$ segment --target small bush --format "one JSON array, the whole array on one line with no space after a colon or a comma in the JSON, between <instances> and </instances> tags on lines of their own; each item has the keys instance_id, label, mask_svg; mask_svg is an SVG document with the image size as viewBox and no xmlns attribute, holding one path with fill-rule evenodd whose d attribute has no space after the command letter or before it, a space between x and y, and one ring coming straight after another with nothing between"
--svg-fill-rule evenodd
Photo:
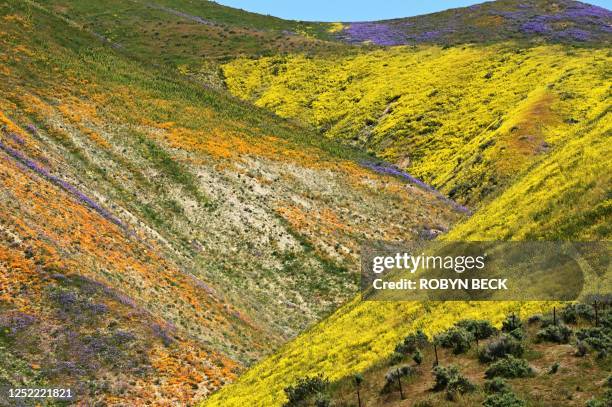
<instances>
[{"instance_id":1,"label":"small bush","mask_svg":"<svg viewBox=\"0 0 612 407\"><path fill-rule=\"evenodd\" d=\"M612 348L612 338L610 337L609 330L600 328L584 328L576 331L576 337L587 344L592 348L600 352L604 352L608 349Z\"/></svg>"},{"instance_id":2,"label":"small bush","mask_svg":"<svg viewBox=\"0 0 612 407\"><path fill-rule=\"evenodd\" d=\"M543 329L539 331L536 335L537 341L545 341L557 343L568 343L573 333L572 329L563 324L556 325L550 325Z\"/></svg>"},{"instance_id":3,"label":"small bush","mask_svg":"<svg viewBox=\"0 0 612 407\"><path fill-rule=\"evenodd\" d=\"M465 352L470 349L471 343L473 341L473 337L471 333L462 328L457 327L453 327L444 332L437 337L440 346L453 349L453 354L460 354Z\"/></svg>"},{"instance_id":4,"label":"small bush","mask_svg":"<svg viewBox=\"0 0 612 407\"><path fill-rule=\"evenodd\" d=\"M502 323L502 331L508 333L509 333L517 329L521 329L523 328L523 324L519 317L514 314L510 314Z\"/></svg>"},{"instance_id":5,"label":"small bush","mask_svg":"<svg viewBox=\"0 0 612 407\"><path fill-rule=\"evenodd\" d=\"M500 338L489 343L484 348L479 351L479 360L483 363L487 363L504 357L510 355L517 357L523 356L524 348L523 344L513 337L504 335Z\"/></svg>"},{"instance_id":6,"label":"small bush","mask_svg":"<svg viewBox=\"0 0 612 407\"><path fill-rule=\"evenodd\" d=\"M485 377L489 379L496 377L513 378L530 377L534 375L533 370L524 359L515 358L514 356L510 355L493 363L485 372Z\"/></svg>"},{"instance_id":7,"label":"small bush","mask_svg":"<svg viewBox=\"0 0 612 407\"><path fill-rule=\"evenodd\" d=\"M394 365L398 364L403 361L406 357L407 356L402 353L396 352L393 352L391 356L389 358L389 363L390 365Z\"/></svg>"},{"instance_id":8,"label":"small bush","mask_svg":"<svg viewBox=\"0 0 612 407\"><path fill-rule=\"evenodd\" d=\"M576 344L576 349L575 356L582 357L584 357L588 352L588 348L586 344L582 341L578 340Z\"/></svg>"},{"instance_id":9,"label":"small bush","mask_svg":"<svg viewBox=\"0 0 612 407\"><path fill-rule=\"evenodd\" d=\"M592 306L585 304L570 304L563 309L561 313L561 318L565 323L572 324L576 324L579 318L589 321L594 321L595 317L595 312Z\"/></svg>"},{"instance_id":10,"label":"small bush","mask_svg":"<svg viewBox=\"0 0 612 407\"><path fill-rule=\"evenodd\" d=\"M417 349L413 356L413 361L418 365L422 364L423 356L421 351Z\"/></svg>"},{"instance_id":11,"label":"small bush","mask_svg":"<svg viewBox=\"0 0 612 407\"><path fill-rule=\"evenodd\" d=\"M469 381L465 376L459 374L451 379L447 386L446 393L446 398L452 401L456 401L458 395L473 392L477 387Z\"/></svg>"},{"instance_id":12,"label":"small bush","mask_svg":"<svg viewBox=\"0 0 612 407\"><path fill-rule=\"evenodd\" d=\"M286 395L288 400L284 405L284 407L299 407L308 405L309 400L315 397L317 401L323 398L323 392L329 387L329 381L321 375L320 376L303 378L299 379L296 384L288 387L284 389Z\"/></svg>"},{"instance_id":13,"label":"small bush","mask_svg":"<svg viewBox=\"0 0 612 407\"><path fill-rule=\"evenodd\" d=\"M549 369L548 374L555 374L557 373L560 366L559 362L554 362Z\"/></svg>"},{"instance_id":14,"label":"small bush","mask_svg":"<svg viewBox=\"0 0 612 407\"><path fill-rule=\"evenodd\" d=\"M414 353L418 349L423 347L427 345L428 339L426 335L419 329L416 333L410 334L404 338L404 340L396 346L395 351L396 352L404 355L408 355Z\"/></svg>"},{"instance_id":15,"label":"small bush","mask_svg":"<svg viewBox=\"0 0 612 407\"><path fill-rule=\"evenodd\" d=\"M385 376L385 384L381 390L381 394L386 394L395 391L399 390L398 378L409 377L416 374L416 370L412 367L408 365L404 365L390 370L389 370Z\"/></svg>"},{"instance_id":16,"label":"small bush","mask_svg":"<svg viewBox=\"0 0 612 407\"><path fill-rule=\"evenodd\" d=\"M443 390L446 388L452 377L454 377L460 374L458 368L453 365L447 366L449 367L436 366L433 370L432 374L434 375L435 382L433 390L438 391Z\"/></svg>"},{"instance_id":17,"label":"small bush","mask_svg":"<svg viewBox=\"0 0 612 407\"><path fill-rule=\"evenodd\" d=\"M500 393L509 392L511 389L503 378L497 377L492 378L492 379L485 381L484 388L486 392L491 394L494 393Z\"/></svg>"},{"instance_id":18,"label":"small bush","mask_svg":"<svg viewBox=\"0 0 612 407\"><path fill-rule=\"evenodd\" d=\"M597 398L593 398L589 400L586 404L586 407L609 407L612 403L612 389L611 389L606 390L606 391L601 399Z\"/></svg>"},{"instance_id":19,"label":"small bush","mask_svg":"<svg viewBox=\"0 0 612 407\"><path fill-rule=\"evenodd\" d=\"M494 335L497 331L495 327L488 321L484 320L462 320L455 324L457 327L462 328L471 333L474 338L480 340L486 339Z\"/></svg>"},{"instance_id":20,"label":"small bush","mask_svg":"<svg viewBox=\"0 0 612 407\"><path fill-rule=\"evenodd\" d=\"M518 328L508 333L508 335L518 340L518 341L522 341L525 337L526 336L525 332L522 328Z\"/></svg>"},{"instance_id":21,"label":"small bush","mask_svg":"<svg viewBox=\"0 0 612 407\"><path fill-rule=\"evenodd\" d=\"M514 393L510 392L504 392L490 395L486 398L483 404L484 407L524 407L525 405L524 401L518 399Z\"/></svg>"},{"instance_id":22,"label":"small bush","mask_svg":"<svg viewBox=\"0 0 612 407\"><path fill-rule=\"evenodd\" d=\"M452 365L447 367L437 366L433 369L434 380L435 378L434 390L437 391L446 390L446 395L449 400L455 400L458 394L463 394L474 391L475 387L466 377L461 374L456 366Z\"/></svg>"}]
</instances>

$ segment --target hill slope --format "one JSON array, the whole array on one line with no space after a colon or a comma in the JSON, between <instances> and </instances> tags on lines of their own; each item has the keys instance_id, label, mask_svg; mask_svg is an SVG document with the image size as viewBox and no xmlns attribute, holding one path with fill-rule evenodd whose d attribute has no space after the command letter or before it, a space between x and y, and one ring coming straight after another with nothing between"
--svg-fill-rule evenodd
<instances>
[{"instance_id":1,"label":"hill slope","mask_svg":"<svg viewBox=\"0 0 612 407\"><path fill-rule=\"evenodd\" d=\"M442 238L450 240L609 240L611 213L610 108L608 83L610 60L607 35L587 48L565 45L527 44L523 42L504 42L495 44L443 47L425 45L374 50L366 49L355 55L308 57L300 55L256 59L237 59L223 67L229 89L235 94L286 117L292 117L312 126L327 137L364 147L476 209L473 217L458 224ZM212 396L205 406L237 406L256 399L256 405L280 405L286 400L283 389L303 377L321 374L335 381L383 363L403 336L420 328L432 336L464 318L485 319L497 324L511 311L524 316L549 309L550 303L394 303L362 302L357 298L244 374L237 382ZM494 2L485 7L505 6L510 2Z\"/></svg>"},{"instance_id":2,"label":"hill slope","mask_svg":"<svg viewBox=\"0 0 612 407\"><path fill-rule=\"evenodd\" d=\"M451 197L474 206L511 184L515 177L558 147L581 134L598 115L608 95L609 58L607 49L575 49L570 47L546 45L522 48L514 42L487 46L467 46L446 49L437 47L393 48L348 56L311 58L300 55L236 60L222 67L228 88L236 95L285 117L296 118L313 126L326 137L365 148L440 189Z\"/></svg>"},{"instance_id":3,"label":"hill slope","mask_svg":"<svg viewBox=\"0 0 612 407\"><path fill-rule=\"evenodd\" d=\"M356 291L356 257L360 239L412 239L431 229L446 230L462 215L438 195L358 165L367 156L331 143L320 141L308 130L194 83L159 64L146 64L42 3L11 1L0 4L0 127L0 360L0 387L72 387L79 401L108 404L133 404L142 399L162 404L186 404L203 397L233 379L245 367L337 307Z\"/></svg>"},{"instance_id":4,"label":"hill slope","mask_svg":"<svg viewBox=\"0 0 612 407\"><path fill-rule=\"evenodd\" d=\"M452 45L467 43L491 43L510 40L535 43L542 41L571 44L610 44L610 33L612 29L612 12L604 8L572 0L551 1L541 0L496 0L482 3L463 8L452 9L421 16L373 22L362 22L346 23L336 34L338 38L350 43L368 42L379 45L431 44Z\"/></svg>"}]
</instances>

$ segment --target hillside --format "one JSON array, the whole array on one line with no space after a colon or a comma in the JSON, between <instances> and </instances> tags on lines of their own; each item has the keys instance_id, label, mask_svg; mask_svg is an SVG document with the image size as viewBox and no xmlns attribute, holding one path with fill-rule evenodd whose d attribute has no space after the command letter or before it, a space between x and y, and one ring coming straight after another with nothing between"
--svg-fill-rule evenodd
<instances>
[{"instance_id":1,"label":"hillside","mask_svg":"<svg viewBox=\"0 0 612 407\"><path fill-rule=\"evenodd\" d=\"M437 194L359 165L370 156L318 138L309 130L238 101L222 92L210 90L163 64L146 63L69 17L56 2L10 1L0 3L0 123L0 214L0 387L72 387L78 402L132 405L147 399L161 405L192 403L234 379L246 367L332 311L356 293L356 268L359 242L364 239L414 239L429 232L446 230L464 215Z\"/></svg>"},{"instance_id":2,"label":"hillside","mask_svg":"<svg viewBox=\"0 0 612 407\"><path fill-rule=\"evenodd\" d=\"M466 318L487 320L499 327L510 312L522 317L548 312L556 303L362 302L357 294L360 244L368 240L409 241L439 237L448 240L609 240L611 222L610 11L576 2L503 0L414 18L368 23L312 23L283 20L196 0L110 0L105 2L68 0L4 0L0 8L0 393L11 387L71 387L77 395L74 404L133 405L279 406L286 400L284 389L305 377L321 374L332 381L341 399L354 373L377 376L400 340L421 328L430 338ZM13 404L0 397L0 406Z\"/></svg>"},{"instance_id":3,"label":"hillside","mask_svg":"<svg viewBox=\"0 0 612 407\"><path fill-rule=\"evenodd\" d=\"M394 172L404 171L421 178L476 211L441 238L451 240L610 240L611 186L609 91L609 34L590 44L559 44L551 37L530 43L505 37L502 42L456 46L424 44L414 47L365 48L358 54L314 56L295 55L253 59L238 59L222 66L229 90L239 97L310 126L327 138L362 147L396 165ZM396 303L362 302L357 298L242 375L239 380L211 397L205 406L239 406L255 399L260 406L281 405L287 399L283 389L305 377L323 375L334 383L345 383L353 375L383 364L403 336L420 328L430 337L452 326L457 320L469 318L487 320L498 326L508 313L515 312L523 317L549 310L553 303ZM487 3L487 8L504 7L510 2ZM417 18L422 22L445 14Z\"/></svg>"},{"instance_id":4,"label":"hillside","mask_svg":"<svg viewBox=\"0 0 612 407\"><path fill-rule=\"evenodd\" d=\"M353 56L311 58L302 55L235 60L222 67L227 85L232 93L285 117L295 118L314 127L326 137L364 148L438 188L452 198L476 206L511 183L515 176L585 130L607 105L609 56L607 49L578 49L549 45L521 48L511 42L488 46L468 46L446 49L435 46L422 46L415 48L396 48L366 52Z\"/></svg>"},{"instance_id":5,"label":"hillside","mask_svg":"<svg viewBox=\"0 0 612 407\"><path fill-rule=\"evenodd\" d=\"M447 10L422 16L381 21L344 23L342 29L336 32L336 37L349 43L359 43L368 42L378 45L411 45L420 44L455 45L467 43L479 43L489 44L501 41L515 40L527 43L549 42L571 44L610 44L610 32L612 28L612 12L604 8L576 1L568 0L549 1L543 0L499 0L481 3L467 7Z\"/></svg>"}]
</instances>

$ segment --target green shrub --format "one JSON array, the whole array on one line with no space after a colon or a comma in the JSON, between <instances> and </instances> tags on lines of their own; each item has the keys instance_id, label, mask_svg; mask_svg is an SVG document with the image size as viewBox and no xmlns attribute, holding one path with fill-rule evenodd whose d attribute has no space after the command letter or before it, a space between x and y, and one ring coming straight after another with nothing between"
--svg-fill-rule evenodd
<instances>
[{"instance_id":1,"label":"green shrub","mask_svg":"<svg viewBox=\"0 0 612 407\"><path fill-rule=\"evenodd\" d=\"M519 317L514 314L510 314L502 323L502 331L508 333L509 333L517 329L521 329L523 328L523 324Z\"/></svg>"},{"instance_id":2,"label":"green shrub","mask_svg":"<svg viewBox=\"0 0 612 407\"><path fill-rule=\"evenodd\" d=\"M579 318L589 321L595 321L595 312L593 307L589 305L585 304L570 304L565 307L561 312L561 318L565 323L572 324L576 324Z\"/></svg>"},{"instance_id":3,"label":"green shrub","mask_svg":"<svg viewBox=\"0 0 612 407\"><path fill-rule=\"evenodd\" d=\"M558 362L554 362L549 369L548 373L551 374L555 374L557 373L560 366L560 363Z\"/></svg>"},{"instance_id":4,"label":"green shrub","mask_svg":"<svg viewBox=\"0 0 612 407\"><path fill-rule=\"evenodd\" d=\"M584 357L588 352L588 348L585 342L578 340L576 343L576 347L575 356L582 357Z\"/></svg>"},{"instance_id":5,"label":"green shrub","mask_svg":"<svg viewBox=\"0 0 612 407\"><path fill-rule=\"evenodd\" d=\"M479 340L486 339L494 335L497 331L495 327L488 321L484 320L473 320L469 319L467 320L461 320L455 324L457 327L462 328L471 333L473 337Z\"/></svg>"},{"instance_id":6,"label":"green shrub","mask_svg":"<svg viewBox=\"0 0 612 407\"><path fill-rule=\"evenodd\" d=\"M422 364L423 356L421 351L417 349L413 356L413 361L418 365Z\"/></svg>"},{"instance_id":7,"label":"green shrub","mask_svg":"<svg viewBox=\"0 0 612 407\"><path fill-rule=\"evenodd\" d=\"M447 386L446 393L446 398L452 401L456 401L458 395L473 392L477 387L469 381L465 376L459 374L458 376L452 377Z\"/></svg>"},{"instance_id":8,"label":"green shrub","mask_svg":"<svg viewBox=\"0 0 612 407\"><path fill-rule=\"evenodd\" d=\"M612 338L610 335L610 330L603 328L584 328L576 331L576 337L587 344L592 348L600 352L604 352L608 349L612 348Z\"/></svg>"},{"instance_id":9,"label":"green shrub","mask_svg":"<svg viewBox=\"0 0 612 407\"><path fill-rule=\"evenodd\" d=\"M515 358L515 356L509 355L495 362L486 370L485 377L489 379L496 377L512 378L529 377L533 376L534 374L533 370L524 359Z\"/></svg>"},{"instance_id":10,"label":"green shrub","mask_svg":"<svg viewBox=\"0 0 612 407\"><path fill-rule=\"evenodd\" d=\"M525 331L521 328L518 328L508 333L508 335L520 341L521 341L524 339L526 335Z\"/></svg>"},{"instance_id":11,"label":"green shrub","mask_svg":"<svg viewBox=\"0 0 612 407\"><path fill-rule=\"evenodd\" d=\"M396 352L393 352L389 358L389 363L390 365L394 365L398 364L403 361L406 357L407 356L402 353Z\"/></svg>"},{"instance_id":12,"label":"green shrub","mask_svg":"<svg viewBox=\"0 0 612 407\"><path fill-rule=\"evenodd\" d=\"M500 393L509 392L511 389L503 378L497 377L485 381L484 388L485 392L490 393Z\"/></svg>"},{"instance_id":13,"label":"green shrub","mask_svg":"<svg viewBox=\"0 0 612 407\"><path fill-rule=\"evenodd\" d=\"M385 376L385 384L381 390L381 394L386 394L395 391L399 390L398 378L409 377L416 374L416 370L412 367L408 365L404 365L390 370L389 370Z\"/></svg>"},{"instance_id":14,"label":"green shrub","mask_svg":"<svg viewBox=\"0 0 612 407\"><path fill-rule=\"evenodd\" d=\"M537 341L545 341L559 343L568 343L573 333L572 329L562 323L557 325L550 325L539 331L536 335Z\"/></svg>"},{"instance_id":15,"label":"green shrub","mask_svg":"<svg viewBox=\"0 0 612 407\"><path fill-rule=\"evenodd\" d=\"M518 399L514 393L510 392L504 392L502 393L492 394L487 397L483 403L483 407L524 407L525 405L524 401Z\"/></svg>"},{"instance_id":16,"label":"green shrub","mask_svg":"<svg viewBox=\"0 0 612 407\"><path fill-rule=\"evenodd\" d=\"M284 407L299 407L311 405L313 397L317 401L323 399L323 394L327 389L329 385L329 381L321 375L314 377L300 378L295 385L290 386L284 389L286 395L288 400L284 405Z\"/></svg>"},{"instance_id":17,"label":"green shrub","mask_svg":"<svg viewBox=\"0 0 612 407\"><path fill-rule=\"evenodd\" d=\"M612 389L607 389L602 398L593 398L591 399L586 403L586 407L608 407L612 405Z\"/></svg>"},{"instance_id":18,"label":"green shrub","mask_svg":"<svg viewBox=\"0 0 612 407\"><path fill-rule=\"evenodd\" d=\"M446 388L452 377L454 377L460 374L458 369L455 365L451 365L447 367L438 366L434 367L432 374L433 374L435 382L433 390L438 391L443 390Z\"/></svg>"},{"instance_id":19,"label":"green shrub","mask_svg":"<svg viewBox=\"0 0 612 407\"><path fill-rule=\"evenodd\" d=\"M458 394L463 394L474 391L475 387L466 377L462 375L457 367L453 365L447 367L437 366L434 368L432 373L434 377L435 382L433 390L438 391L446 390L446 395L449 400L455 400Z\"/></svg>"},{"instance_id":20,"label":"green shrub","mask_svg":"<svg viewBox=\"0 0 612 407\"><path fill-rule=\"evenodd\" d=\"M508 355L512 355L516 357L522 356L524 352L524 348L523 344L513 337L504 335L500 338L492 341L479 351L479 360L483 363L487 363L504 357Z\"/></svg>"},{"instance_id":21,"label":"green shrub","mask_svg":"<svg viewBox=\"0 0 612 407\"><path fill-rule=\"evenodd\" d=\"M460 354L465 352L470 349L471 343L473 341L473 337L471 333L462 328L457 327L453 327L442 333L438 335L437 340L440 345L445 348L449 348L453 349L453 354Z\"/></svg>"},{"instance_id":22,"label":"green shrub","mask_svg":"<svg viewBox=\"0 0 612 407\"><path fill-rule=\"evenodd\" d=\"M423 347L427 345L428 339L426 335L419 329L416 333L410 334L404 338L404 340L396 346L395 351L400 354L407 355L414 353L418 349Z\"/></svg>"}]
</instances>

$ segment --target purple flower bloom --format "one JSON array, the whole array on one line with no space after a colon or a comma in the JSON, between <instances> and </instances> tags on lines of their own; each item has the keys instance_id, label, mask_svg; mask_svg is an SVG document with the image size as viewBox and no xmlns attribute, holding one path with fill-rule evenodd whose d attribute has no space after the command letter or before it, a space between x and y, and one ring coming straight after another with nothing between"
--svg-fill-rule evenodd
<instances>
[{"instance_id":1,"label":"purple flower bloom","mask_svg":"<svg viewBox=\"0 0 612 407\"><path fill-rule=\"evenodd\" d=\"M350 23L349 27L344 30L343 34L347 36L348 41L352 43L359 43L369 41L375 44L388 46L404 44L406 41L406 37L405 33L385 23L367 22L356 22L354 23Z\"/></svg>"},{"instance_id":2,"label":"purple flower bloom","mask_svg":"<svg viewBox=\"0 0 612 407\"><path fill-rule=\"evenodd\" d=\"M542 34L550 32L550 27L545 23L541 21L538 21L535 20L524 23L521 27L522 31L527 33Z\"/></svg>"},{"instance_id":3,"label":"purple flower bloom","mask_svg":"<svg viewBox=\"0 0 612 407\"><path fill-rule=\"evenodd\" d=\"M33 124L29 124L27 125L26 126L26 131L33 135L37 135L38 134L38 130L36 126Z\"/></svg>"},{"instance_id":4,"label":"purple flower bloom","mask_svg":"<svg viewBox=\"0 0 612 407\"><path fill-rule=\"evenodd\" d=\"M20 145L24 145L25 144L25 140L17 134L12 132L7 132L9 133L6 133L10 138L18 144Z\"/></svg>"},{"instance_id":5,"label":"purple flower bloom","mask_svg":"<svg viewBox=\"0 0 612 407\"><path fill-rule=\"evenodd\" d=\"M580 29L574 28L570 28L565 30L564 30L556 34L558 37L565 38L573 39L579 41L587 41L589 40L591 36L589 32Z\"/></svg>"},{"instance_id":6,"label":"purple flower bloom","mask_svg":"<svg viewBox=\"0 0 612 407\"><path fill-rule=\"evenodd\" d=\"M469 209L464 206L457 203L446 197L434 188L421 180L405 172L390 164L386 163L378 164L380 163L362 162L361 165L366 168L368 168L378 173L386 174L399 177L419 186L426 190L433 192L437 197L452 205L455 209L464 213L472 213Z\"/></svg>"},{"instance_id":7,"label":"purple flower bloom","mask_svg":"<svg viewBox=\"0 0 612 407\"><path fill-rule=\"evenodd\" d=\"M0 315L0 330L8 330L9 334L14 335L23 330L27 328L36 322L36 318L34 316L17 311L16 312Z\"/></svg>"},{"instance_id":8,"label":"purple flower bloom","mask_svg":"<svg viewBox=\"0 0 612 407\"><path fill-rule=\"evenodd\" d=\"M26 156L18 150L14 149L0 141L0 149L3 150L15 159L27 167L70 193L82 202L97 212L106 219L117 225L125 230L129 229L117 218L75 187L67 182L52 174L48 170Z\"/></svg>"},{"instance_id":9,"label":"purple flower bloom","mask_svg":"<svg viewBox=\"0 0 612 407\"><path fill-rule=\"evenodd\" d=\"M154 323L151 326L152 331L154 335L161 339L163 343L166 347L171 345L172 344L174 340L170 334L169 329L167 329L172 327L162 327L160 324Z\"/></svg>"}]
</instances>

